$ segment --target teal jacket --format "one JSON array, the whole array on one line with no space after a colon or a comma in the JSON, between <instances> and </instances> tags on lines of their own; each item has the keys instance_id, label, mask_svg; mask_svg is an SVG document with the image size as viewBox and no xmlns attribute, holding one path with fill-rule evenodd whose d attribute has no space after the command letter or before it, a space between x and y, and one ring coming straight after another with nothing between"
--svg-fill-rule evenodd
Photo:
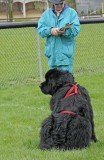
<instances>
[{"instance_id":1,"label":"teal jacket","mask_svg":"<svg viewBox=\"0 0 104 160\"><path fill-rule=\"evenodd\" d=\"M55 67L59 66L70 65L70 62L73 66L74 55L75 45L75 39L80 30L80 25L77 13L76 11L68 6L68 7L65 8L60 15L59 18L57 17L53 11L53 9L51 8L48 9L44 12L39 20L38 24L37 31L39 34L41 36L46 38L45 53L46 57L47 55L49 66L51 67ZM73 22L74 22L74 25L70 26L72 27L68 29L64 33L58 36L55 36L51 34L51 28L56 27L60 28L64 26L65 24Z\"/></svg>"}]
</instances>

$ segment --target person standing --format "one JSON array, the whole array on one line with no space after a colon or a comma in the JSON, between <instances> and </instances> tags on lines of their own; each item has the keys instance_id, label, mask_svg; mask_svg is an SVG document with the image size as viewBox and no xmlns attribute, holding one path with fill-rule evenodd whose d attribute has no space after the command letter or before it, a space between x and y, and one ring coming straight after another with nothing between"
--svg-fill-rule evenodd
<instances>
[{"instance_id":1,"label":"person standing","mask_svg":"<svg viewBox=\"0 0 104 160\"><path fill-rule=\"evenodd\" d=\"M58 68L63 70L67 70L71 72L73 71L74 59L75 51L75 47L76 37L78 34L80 30L80 24L78 16L76 11L72 8L66 4L64 0L50 0L48 1L52 3L52 7L51 7L45 11L44 12L41 16L38 23L37 31L41 37L46 38L45 53L45 54L48 59L48 63L50 68ZM71 23L70 27L66 29L64 28L60 30L60 28L64 27L64 26L69 23Z\"/></svg>"}]
</instances>

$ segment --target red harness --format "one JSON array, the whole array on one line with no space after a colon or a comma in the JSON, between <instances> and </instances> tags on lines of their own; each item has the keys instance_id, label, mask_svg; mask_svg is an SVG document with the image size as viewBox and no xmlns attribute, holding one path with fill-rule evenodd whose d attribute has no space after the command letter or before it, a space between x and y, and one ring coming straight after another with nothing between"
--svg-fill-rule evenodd
<instances>
[{"instance_id":1,"label":"red harness","mask_svg":"<svg viewBox=\"0 0 104 160\"><path fill-rule=\"evenodd\" d=\"M73 112L68 110L64 110L59 113L61 114L65 114L73 115L77 114Z\"/></svg>"},{"instance_id":2,"label":"red harness","mask_svg":"<svg viewBox=\"0 0 104 160\"><path fill-rule=\"evenodd\" d=\"M73 86L69 89L64 98L66 98L75 94L78 94L78 85L77 84L73 84Z\"/></svg>"},{"instance_id":3,"label":"red harness","mask_svg":"<svg viewBox=\"0 0 104 160\"><path fill-rule=\"evenodd\" d=\"M71 88L69 89L64 98L66 98L75 94L78 94L78 85L77 84L73 84ZM73 115L77 114L73 112L68 110L64 110L59 113L61 114L65 114Z\"/></svg>"}]
</instances>

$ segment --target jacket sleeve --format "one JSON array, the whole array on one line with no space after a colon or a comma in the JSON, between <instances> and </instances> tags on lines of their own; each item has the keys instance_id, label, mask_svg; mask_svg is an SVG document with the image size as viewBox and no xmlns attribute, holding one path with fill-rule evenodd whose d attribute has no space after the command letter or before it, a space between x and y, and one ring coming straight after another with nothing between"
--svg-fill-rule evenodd
<instances>
[{"instance_id":1,"label":"jacket sleeve","mask_svg":"<svg viewBox=\"0 0 104 160\"><path fill-rule=\"evenodd\" d=\"M77 36L80 30L80 24L78 16L76 10L72 16L71 21L71 22L75 22L74 23L70 28L65 31L66 32L61 35L64 36L68 38L73 38Z\"/></svg>"},{"instance_id":2,"label":"jacket sleeve","mask_svg":"<svg viewBox=\"0 0 104 160\"><path fill-rule=\"evenodd\" d=\"M44 12L39 20L38 24L37 31L38 32L40 36L44 38L45 37L47 37L51 35L51 28L47 26L46 16Z\"/></svg>"}]
</instances>

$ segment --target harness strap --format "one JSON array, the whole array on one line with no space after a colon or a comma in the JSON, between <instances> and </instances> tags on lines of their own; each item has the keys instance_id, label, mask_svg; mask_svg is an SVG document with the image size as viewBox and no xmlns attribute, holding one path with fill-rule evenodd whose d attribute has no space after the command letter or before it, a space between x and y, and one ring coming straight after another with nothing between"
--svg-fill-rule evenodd
<instances>
[{"instance_id":1,"label":"harness strap","mask_svg":"<svg viewBox=\"0 0 104 160\"><path fill-rule=\"evenodd\" d=\"M78 85L77 84L73 84L73 86L69 89L64 98L66 98L75 94L78 94Z\"/></svg>"},{"instance_id":2,"label":"harness strap","mask_svg":"<svg viewBox=\"0 0 104 160\"><path fill-rule=\"evenodd\" d=\"M75 94L78 94L78 85L77 84L73 84L71 88L69 89L64 98L66 98ZM76 113L69 110L64 110L60 112L60 114L64 114L75 115ZM81 94L80 91L79 93Z\"/></svg>"},{"instance_id":3,"label":"harness strap","mask_svg":"<svg viewBox=\"0 0 104 160\"><path fill-rule=\"evenodd\" d=\"M61 114L65 114L73 115L77 114L73 112L68 110L64 110L59 113Z\"/></svg>"}]
</instances>

